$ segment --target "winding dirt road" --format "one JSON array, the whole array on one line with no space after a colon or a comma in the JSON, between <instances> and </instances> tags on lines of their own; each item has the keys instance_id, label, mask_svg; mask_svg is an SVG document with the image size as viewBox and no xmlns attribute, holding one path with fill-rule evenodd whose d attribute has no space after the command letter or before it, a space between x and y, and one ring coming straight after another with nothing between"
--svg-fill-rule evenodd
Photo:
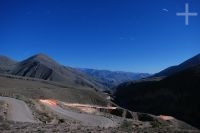
<instances>
[{"instance_id":1,"label":"winding dirt road","mask_svg":"<svg viewBox=\"0 0 200 133\"><path fill-rule=\"evenodd\" d=\"M108 118L101 116L89 114L87 114L75 112L68 110L62 108L56 104L43 100L43 102L42 103L49 108L58 114L62 115L64 117L69 118L82 122L83 125L90 126L92 126L107 127L105 128L110 127L115 127L117 124L117 122L115 122L112 120Z\"/></svg>"},{"instance_id":2,"label":"winding dirt road","mask_svg":"<svg viewBox=\"0 0 200 133\"><path fill-rule=\"evenodd\" d=\"M22 122L29 122L34 123L36 122L33 117L32 112L29 108L24 101L18 100L13 98L5 97L1 97L0 95L0 100L3 101L8 104L8 106L7 119L11 121Z\"/></svg>"},{"instance_id":3,"label":"winding dirt road","mask_svg":"<svg viewBox=\"0 0 200 133\"><path fill-rule=\"evenodd\" d=\"M62 108L56 104L46 102L42 102L43 104L56 113L63 116L64 117L69 119L73 119L82 122L83 125L92 126L109 127L115 127L117 124L117 122L103 116L101 116L89 114L74 112L70 110L67 110ZM36 122L33 117L32 112L24 101L18 100L13 98L5 97L1 97L0 95L0 101L3 101L8 104L7 119L11 121L22 122L27 122L36 123Z\"/></svg>"}]
</instances>

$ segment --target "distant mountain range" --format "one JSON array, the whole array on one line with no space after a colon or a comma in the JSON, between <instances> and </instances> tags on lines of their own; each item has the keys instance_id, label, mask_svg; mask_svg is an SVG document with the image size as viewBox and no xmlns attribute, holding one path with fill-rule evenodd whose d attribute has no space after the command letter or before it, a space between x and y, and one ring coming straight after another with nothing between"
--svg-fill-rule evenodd
<instances>
[{"instance_id":1,"label":"distant mountain range","mask_svg":"<svg viewBox=\"0 0 200 133\"><path fill-rule=\"evenodd\" d=\"M124 82L125 82L133 80L137 80L148 77L149 76L151 75L147 73L136 73L128 72L116 71L100 70L92 69L82 68L77 69L92 77L98 81L98 82L102 84L108 88L112 88Z\"/></svg>"},{"instance_id":2,"label":"distant mountain range","mask_svg":"<svg viewBox=\"0 0 200 133\"><path fill-rule=\"evenodd\" d=\"M145 74L141 73L141 74L122 72L114 72L101 70L87 69L79 69L65 66L61 65L52 59L48 56L44 54L38 54L31 57L20 62L15 61L5 56L0 56L0 73L6 74L10 74L20 76L29 77L58 82L68 86L74 86L78 88L82 88L100 90L108 90L113 87L121 83L126 81L144 78L144 77L149 76L149 74Z\"/></svg>"},{"instance_id":3,"label":"distant mountain range","mask_svg":"<svg viewBox=\"0 0 200 133\"><path fill-rule=\"evenodd\" d=\"M156 74L150 78L136 82L127 82L119 85L116 90L115 94L115 102L124 107L134 111L150 113L158 115L162 114L165 115L170 115L187 122L197 127L200 127L200 96L199 98L200 90L200 54L199 54L184 62L179 65L168 68ZM165 78L158 78L163 77Z\"/></svg>"}]
</instances>

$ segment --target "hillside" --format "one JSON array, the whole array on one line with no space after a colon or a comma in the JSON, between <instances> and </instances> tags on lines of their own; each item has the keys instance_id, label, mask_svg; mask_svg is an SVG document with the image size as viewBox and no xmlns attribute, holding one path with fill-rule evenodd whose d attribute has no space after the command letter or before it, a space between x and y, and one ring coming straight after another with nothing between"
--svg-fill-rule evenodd
<instances>
[{"instance_id":1,"label":"hillside","mask_svg":"<svg viewBox=\"0 0 200 133\"><path fill-rule=\"evenodd\" d=\"M102 105L106 105L106 101L104 97L99 93L95 91L91 90L81 89L70 87L63 86L59 84L49 81L44 82L44 80L35 80L31 78L25 78L25 77L6 75L8 76L2 75L0 75L0 96L4 96L13 97L21 96L26 98L37 99L57 99L63 101L71 102L76 103L82 103Z\"/></svg>"},{"instance_id":2,"label":"hillside","mask_svg":"<svg viewBox=\"0 0 200 133\"><path fill-rule=\"evenodd\" d=\"M17 62L5 56L1 55L0 56L0 73L9 73L15 66L15 65Z\"/></svg>"},{"instance_id":3,"label":"hillside","mask_svg":"<svg viewBox=\"0 0 200 133\"><path fill-rule=\"evenodd\" d=\"M126 83L119 85L115 94L115 102L124 107L135 111L144 112L150 113L158 115L162 114L166 115L170 115L189 123L197 127L200 127L199 121L200 117L199 113L200 111L200 98L199 100L200 86L199 82L200 80L200 66L198 62L198 56L194 57L183 63L178 67L182 69L183 65L185 69L175 73L161 80L155 81L156 80L149 81L151 80L142 81L137 83L131 82ZM191 67L187 68L189 63Z\"/></svg>"},{"instance_id":4,"label":"hillside","mask_svg":"<svg viewBox=\"0 0 200 133\"><path fill-rule=\"evenodd\" d=\"M121 133L133 131L140 132L159 132L163 133L167 131L168 132L186 132L197 133L198 130L184 122L178 120L174 118L166 121L159 116L134 112L118 107L111 107L107 106L108 102L98 93L94 91L77 89L76 88L62 87L50 81L40 80L36 79L17 76L6 75L0 75L0 124L2 132L50 132L76 132L80 133L85 132L100 132L98 133L106 132L110 133L111 132Z\"/></svg>"}]
</instances>

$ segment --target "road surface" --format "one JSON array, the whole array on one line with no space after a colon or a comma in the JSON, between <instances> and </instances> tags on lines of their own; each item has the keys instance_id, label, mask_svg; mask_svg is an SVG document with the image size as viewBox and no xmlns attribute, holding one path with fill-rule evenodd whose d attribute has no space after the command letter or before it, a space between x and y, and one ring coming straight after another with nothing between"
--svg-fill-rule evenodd
<instances>
[{"instance_id":1,"label":"road surface","mask_svg":"<svg viewBox=\"0 0 200 133\"><path fill-rule=\"evenodd\" d=\"M24 101L18 100L13 98L5 97L1 97L0 95L0 100L3 101L8 104L7 120L19 122L30 122L34 123L36 122L33 117L32 112L29 108Z\"/></svg>"},{"instance_id":2,"label":"road surface","mask_svg":"<svg viewBox=\"0 0 200 133\"><path fill-rule=\"evenodd\" d=\"M59 114L67 118L69 118L82 122L83 125L90 126L92 126L107 127L105 128L109 127L113 127L117 125L117 122L115 122L112 120L108 118L101 116L89 114L87 114L75 112L68 110L62 108L56 104L50 103L52 102L48 102L44 101L46 102L42 102L43 104L58 114Z\"/></svg>"}]
</instances>

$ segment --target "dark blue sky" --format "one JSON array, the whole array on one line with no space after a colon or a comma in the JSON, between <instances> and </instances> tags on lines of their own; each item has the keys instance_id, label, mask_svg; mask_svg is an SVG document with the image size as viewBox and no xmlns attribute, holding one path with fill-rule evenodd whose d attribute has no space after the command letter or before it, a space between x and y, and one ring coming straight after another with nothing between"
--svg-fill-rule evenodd
<instances>
[{"instance_id":1,"label":"dark blue sky","mask_svg":"<svg viewBox=\"0 0 200 133\"><path fill-rule=\"evenodd\" d=\"M137 72L148 72L152 73L160 71L166 67L180 63L200 52L200 0L0 0L0 54L8 56L17 60L21 60L34 54L39 53L43 53L47 54L62 64L75 67L94 68L100 69L119 70ZM189 11L199 13L199 16L189 18L189 25L185 27L185 17L176 17L176 12L185 12L185 3L189 3Z\"/></svg>"}]
</instances>

